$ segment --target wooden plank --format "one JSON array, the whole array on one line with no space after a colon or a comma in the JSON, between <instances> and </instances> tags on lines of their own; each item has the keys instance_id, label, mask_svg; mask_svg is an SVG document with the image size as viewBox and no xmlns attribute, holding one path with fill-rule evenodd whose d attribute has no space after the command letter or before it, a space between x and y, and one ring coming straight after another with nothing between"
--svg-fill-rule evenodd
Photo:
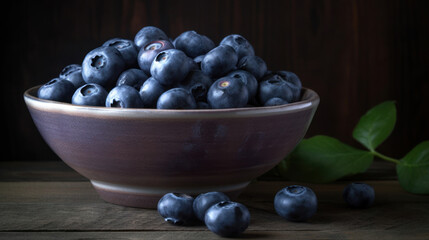
<instances>
[{"instance_id":1,"label":"wooden plank","mask_svg":"<svg viewBox=\"0 0 429 240\"><path fill-rule=\"evenodd\" d=\"M156 210L152 210L124 207L103 202L96 194L88 182L0 182L0 232L11 231L151 231L193 231L197 232L206 230L203 225L184 227L173 226L164 222ZM417 233L428 233L424 226L429 225L429 196L422 196L409 194L402 190L396 181L376 181L368 183L374 186L377 194L375 205L371 208L362 210L356 210L346 207L341 198L341 192L346 183L342 182L331 184L319 184L308 185L317 193L319 200L319 208L317 214L306 223L294 223L283 220L275 214L272 203L275 192L283 187L295 183L289 182L272 182L261 181L252 183L237 201L244 203L249 208L252 218L248 231L324 231L329 232L336 231L340 232L355 231L379 231L394 232L399 231L413 235Z\"/></svg>"},{"instance_id":2,"label":"wooden plank","mask_svg":"<svg viewBox=\"0 0 429 240\"><path fill-rule=\"evenodd\" d=\"M64 240L79 239L110 239L133 240L149 239L164 240L169 240L173 239L178 240L209 240L213 239L218 240L222 238L207 230L198 232L185 230L181 231L119 231L115 232L109 231L85 232L0 232L0 240L26 240L30 239L35 240L56 240L60 239ZM267 239L280 240L291 239L298 240L305 239L324 240L347 239L351 240L356 239L378 239L401 240L405 239L410 240L428 240L428 234L416 232L412 235L399 231L376 230L374 231L359 230L345 231L338 231L334 230L330 231L258 231L246 230L241 236L242 239Z\"/></svg>"},{"instance_id":3,"label":"wooden plank","mask_svg":"<svg viewBox=\"0 0 429 240\"><path fill-rule=\"evenodd\" d=\"M82 176L78 173L72 169L62 161L40 161L36 162L26 161L0 161L0 180L3 181L66 181L86 181L87 179Z\"/></svg>"}]
</instances>

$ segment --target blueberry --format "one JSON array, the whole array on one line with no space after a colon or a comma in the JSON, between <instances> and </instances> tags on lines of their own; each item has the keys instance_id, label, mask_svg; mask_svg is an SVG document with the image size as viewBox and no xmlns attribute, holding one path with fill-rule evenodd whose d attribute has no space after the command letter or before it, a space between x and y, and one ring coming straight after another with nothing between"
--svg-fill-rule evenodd
<instances>
[{"instance_id":1,"label":"blueberry","mask_svg":"<svg viewBox=\"0 0 429 240\"><path fill-rule=\"evenodd\" d=\"M77 64L72 64L63 68L58 77L69 81L73 83L75 87L76 88L78 88L86 83L85 82L83 79L82 74L82 69L81 65Z\"/></svg>"},{"instance_id":2,"label":"blueberry","mask_svg":"<svg viewBox=\"0 0 429 240\"><path fill-rule=\"evenodd\" d=\"M143 107L143 103L141 99L138 91L133 87L126 85L120 85L122 86L117 86L112 89L108 94L106 98L105 106L108 107L131 108L141 108Z\"/></svg>"},{"instance_id":3,"label":"blueberry","mask_svg":"<svg viewBox=\"0 0 429 240\"><path fill-rule=\"evenodd\" d=\"M194 220L193 205L194 198L186 194L176 193L167 193L158 201L157 208L159 214L168 222L175 225L186 225Z\"/></svg>"},{"instance_id":4,"label":"blueberry","mask_svg":"<svg viewBox=\"0 0 429 240\"><path fill-rule=\"evenodd\" d=\"M229 201L222 201L210 207L206 212L205 216L204 221L209 230L223 237L234 237L238 236L245 231L250 223L250 214L247 208L243 204L235 202Z\"/></svg>"},{"instance_id":5,"label":"blueberry","mask_svg":"<svg viewBox=\"0 0 429 240\"><path fill-rule=\"evenodd\" d=\"M356 208L365 208L370 207L373 203L375 198L375 194L374 190L371 186L364 183L351 183L344 188L343 194L343 198L347 204L351 207Z\"/></svg>"},{"instance_id":6,"label":"blueberry","mask_svg":"<svg viewBox=\"0 0 429 240\"><path fill-rule=\"evenodd\" d=\"M254 75L256 79L260 79L266 74L267 70L267 66L264 60L257 56L253 55L251 56L245 56L240 59L237 65L239 69L245 70L249 72Z\"/></svg>"},{"instance_id":7,"label":"blueberry","mask_svg":"<svg viewBox=\"0 0 429 240\"><path fill-rule=\"evenodd\" d=\"M248 95L248 91L246 86L241 79L236 78L227 76L222 78L221 78L214 82L210 88L207 97L208 102L212 108L218 109L221 108L238 108L246 106L249 98Z\"/></svg>"},{"instance_id":8,"label":"blueberry","mask_svg":"<svg viewBox=\"0 0 429 240\"><path fill-rule=\"evenodd\" d=\"M102 46L91 51L86 55L83 61L82 66L82 76L86 83L96 83L108 89L114 86L120 74L124 71L125 67L125 63L120 52L116 48L107 46Z\"/></svg>"},{"instance_id":9,"label":"blueberry","mask_svg":"<svg viewBox=\"0 0 429 240\"><path fill-rule=\"evenodd\" d=\"M194 201L193 204L193 210L195 215L199 220L204 221L205 214L208 209L213 205L220 202L224 201L228 201L230 200L228 196L221 192L206 192L208 193L203 193L197 196Z\"/></svg>"},{"instance_id":10,"label":"blueberry","mask_svg":"<svg viewBox=\"0 0 429 240\"><path fill-rule=\"evenodd\" d=\"M176 49L182 50L186 54L190 57L193 58L205 54L214 48L215 48L215 44L211 39L204 35L199 34L195 31L186 31L181 34L175 39L173 43Z\"/></svg>"},{"instance_id":11,"label":"blueberry","mask_svg":"<svg viewBox=\"0 0 429 240\"><path fill-rule=\"evenodd\" d=\"M174 48L173 44L168 40L157 40L151 42L145 46L141 48L138 54L137 59L139 67L147 74L150 75L150 68L152 64L153 61L158 53L165 50Z\"/></svg>"},{"instance_id":12,"label":"blueberry","mask_svg":"<svg viewBox=\"0 0 429 240\"><path fill-rule=\"evenodd\" d=\"M156 108L157 102L160 95L166 91L166 88L161 84L154 78L150 76L143 84L140 89L139 93L145 107L150 108Z\"/></svg>"},{"instance_id":13,"label":"blueberry","mask_svg":"<svg viewBox=\"0 0 429 240\"><path fill-rule=\"evenodd\" d=\"M138 51L137 47L133 41L128 39L117 38L113 38L105 42L102 46L110 46L116 48L121 54L124 60L127 67L133 67L137 66L137 57Z\"/></svg>"},{"instance_id":14,"label":"blueberry","mask_svg":"<svg viewBox=\"0 0 429 240\"><path fill-rule=\"evenodd\" d=\"M286 86L282 86L283 95L279 95L274 97L279 97L284 99L285 100L290 103L295 102L300 100L302 85L300 80L296 74L292 72L286 71L276 71L278 72L273 72L265 76L262 81L270 81L276 85L278 84ZM288 89L286 92L286 88ZM282 81L279 80L284 80Z\"/></svg>"},{"instance_id":15,"label":"blueberry","mask_svg":"<svg viewBox=\"0 0 429 240\"><path fill-rule=\"evenodd\" d=\"M155 58L151 66L150 72L152 76L156 79L162 84L166 86L171 86L178 83L184 79L192 69L192 65L193 61L191 58L187 57L185 53L179 50L175 49L169 49L159 53Z\"/></svg>"},{"instance_id":16,"label":"blueberry","mask_svg":"<svg viewBox=\"0 0 429 240\"><path fill-rule=\"evenodd\" d=\"M281 105L288 104L288 102L281 98L275 97L274 97L270 99L265 102L264 106L276 106Z\"/></svg>"},{"instance_id":17,"label":"blueberry","mask_svg":"<svg viewBox=\"0 0 429 240\"><path fill-rule=\"evenodd\" d=\"M44 99L62 102L70 103L73 95L76 89L72 82L69 81L64 79L59 78L55 78L40 87L38 91L38 97L42 99Z\"/></svg>"},{"instance_id":18,"label":"blueberry","mask_svg":"<svg viewBox=\"0 0 429 240\"><path fill-rule=\"evenodd\" d=\"M201 63L205 56L206 55L201 55L196 57L192 60L197 64L198 69L201 69Z\"/></svg>"},{"instance_id":19,"label":"blueberry","mask_svg":"<svg viewBox=\"0 0 429 240\"><path fill-rule=\"evenodd\" d=\"M157 108L160 109L194 109L197 107L195 99L189 91L182 88L173 88L163 93L159 98L157 102Z\"/></svg>"},{"instance_id":20,"label":"blueberry","mask_svg":"<svg viewBox=\"0 0 429 240\"><path fill-rule=\"evenodd\" d=\"M238 60L245 56L254 55L255 55L255 53L253 47L249 42L249 41L242 36L238 34L232 34L225 37L221 40L220 45L228 45L234 48L238 56Z\"/></svg>"},{"instance_id":21,"label":"blueberry","mask_svg":"<svg viewBox=\"0 0 429 240\"><path fill-rule=\"evenodd\" d=\"M160 40L169 40L168 36L160 29L156 27L152 26L146 26L141 29L136 35L134 39L134 41L136 45L139 49L146 46L149 43L153 41Z\"/></svg>"},{"instance_id":22,"label":"blueberry","mask_svg":"<svg viewBox=\"0 0 429 240\"><path fill-rule=\"evenodd\" d=\"M314 215L317 209L317 198L314 192L310 188L302 186L297 185L293 185L285 188L279 191L275 196L274 203L274 207L277 214L286 219L290 221L299 222L305 221Z\"/></svg>"},{"instance_id":23,"label":"blueberry","mask_svg":"<svg viewBox=\"0 0 429 240\"><path fill-rule=\"evenodd\" d=\"M235 69L236 65L238 61L238 57L237 54L233 48L227 45L220 45L210 51L206 54L201 62L201 70L206 74L212 77L218 78L223 76L229 72Z\"/></svg>"},{"instance_id":24,"label":"blueberry","mask_svg":"<svg viewBox=\"0 0 429 240\"><path fill-rule=\"evenodd\" d=\"M256 96L258 88L258 84L257 80L254 76L254 75L244 70L236 70L231 72L226 76L230 76L241 80L245 85L248 91L249 95L249 101L253 99Z\"/></svg>"},{"instance_id":25,"label":"blueberry","mask_svg":"<svg viewBox=\"0 0 429 240\"><path fill-rule=\"evenodd\" d=\"M104 106L105 104L106 98L108 93L107 92L102 86L94 83L89 83L91 84L86 84L82 86L76 90L72 97L72 103L77 105L98 106Z\"/></svg>"},{"instance_id":26,"label":"blueberry","mask_svg":"<svg viewBox=\"0 0 429 240\"><path fill-rule=\"evenodd\" d=\"M200 109L211 109L210 105L206 102L200 101L198 102L197 103L197 108Z\"/></svg>"},{"instance_id":27,"label":"blueberry","mask_svg":"<svg viewBox=\"0 0 429 240\"><path fill-rule=\"evenodd\" d=\"M200 70L194 70L189 73L185 79L178 84L178 87L186 89L191 92L191 93L194 97L196 101L206 101L207 97L207 94L208 90L212 84L213 83L211 78L205 74Z\"/></svg>"},{"instance_id":28,"label":"blueberry","mask_svg":"<svg viewBox=\"0 0 429 240\"><path fill-rule=\"evenodd\" d=\"M260 82L258 90L258 95L260 103L264 105L268 100L275 97L280 98L290 103L296 101L296 92L297 88L290 83L285 80L282 76L278 74L268 76L267 80Z\"/></svg>"},{"instance_id":29,"label":"blueberry","mask_svg":"<svg viewBox=\"0 0 429 240\"><path fill-rule=\"evenodd\" d=\"M143 84L148 78L148 76L140 69L132 68L126 70L120 74L117 81L116 86L124 85L128 85L133 87L139 90Z\"/></svg>"}]
</instances>

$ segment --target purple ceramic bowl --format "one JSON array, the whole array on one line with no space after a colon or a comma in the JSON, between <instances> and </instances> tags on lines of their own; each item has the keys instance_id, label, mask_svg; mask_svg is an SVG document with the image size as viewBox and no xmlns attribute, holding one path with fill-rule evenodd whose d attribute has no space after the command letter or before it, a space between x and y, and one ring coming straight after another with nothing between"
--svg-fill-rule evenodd
<instances>
[{"instance_id":1,"label":"purple ceramic bowl","mask_svg":"<svg viewBox=\"0 0 429 240\"><path fill-rule=\"evenodd\" d=\"M40 99L36 97L39 86L27 90L24 94L24 98L34 122L44 139L54 152L68 165L82 175L89 179L101 198L108 202L126 206L149 208L156 208L157 202L163 194L170 192L179 192L193 195L210 191L221 191L234 198L255 178L270 170L289 154L304 136L309 126L319 103L319 96L311 89L302 89L302 101L280 106L231 109L178 110L128 109L80 106Z\"/></svg>"}]
</instances>

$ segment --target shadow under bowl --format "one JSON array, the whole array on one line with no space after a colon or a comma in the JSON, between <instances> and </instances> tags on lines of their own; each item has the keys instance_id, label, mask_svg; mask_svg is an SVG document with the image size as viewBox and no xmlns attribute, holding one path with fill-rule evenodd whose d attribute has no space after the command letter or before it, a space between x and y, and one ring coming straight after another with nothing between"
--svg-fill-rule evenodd
<instances>
[{"instance_id":1,"label":"shadow under bowl","mask_svg":"<svg viewBox=\"0 0 429 240\"><path fill-rule=\"evenodd\" d=\"M221 191L234 198L254 179L276 166L284 157L288 155L304 136L311 122L320 100L316 92L307 88L302 88L302 101L280 106L227 109L175 110L141 109L128 109L82 106L46 100L37 98L38 85L24 92L24 98L33 120L43 138L50 147L66 164L85 177L89 179L101 198L108 202L125 206L148 208L155 208L159 199L167 192L179 192L194 195L211 191Z\"/></svg>"}]
</instances>

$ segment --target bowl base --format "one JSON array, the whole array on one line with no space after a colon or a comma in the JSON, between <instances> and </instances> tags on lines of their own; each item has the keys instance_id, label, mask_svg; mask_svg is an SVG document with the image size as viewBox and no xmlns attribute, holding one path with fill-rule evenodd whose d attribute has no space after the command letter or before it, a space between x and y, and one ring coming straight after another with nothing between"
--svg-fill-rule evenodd
<instances>
[{"instance_id":1,"label":"bowl base","mask_svg":"<svg viewBox=\"0 0 429 240\"><path fill-rule=\"evenodd\" d=\"M182 188L160 188L148 187L132 186L109 183L100 181L90 180L93 186L99 195L104 201L122 206L142 208L155 209L157 208L157 204L160 198L165 194L170 192L181 193L185 193L196 197L198 194L213 191L217 191L222 192L229 196L232 199L236 199L239 195L247 186L251 182L246 182L235 184L219 186L196 187Z\"/></svg>"}]
</instances>

